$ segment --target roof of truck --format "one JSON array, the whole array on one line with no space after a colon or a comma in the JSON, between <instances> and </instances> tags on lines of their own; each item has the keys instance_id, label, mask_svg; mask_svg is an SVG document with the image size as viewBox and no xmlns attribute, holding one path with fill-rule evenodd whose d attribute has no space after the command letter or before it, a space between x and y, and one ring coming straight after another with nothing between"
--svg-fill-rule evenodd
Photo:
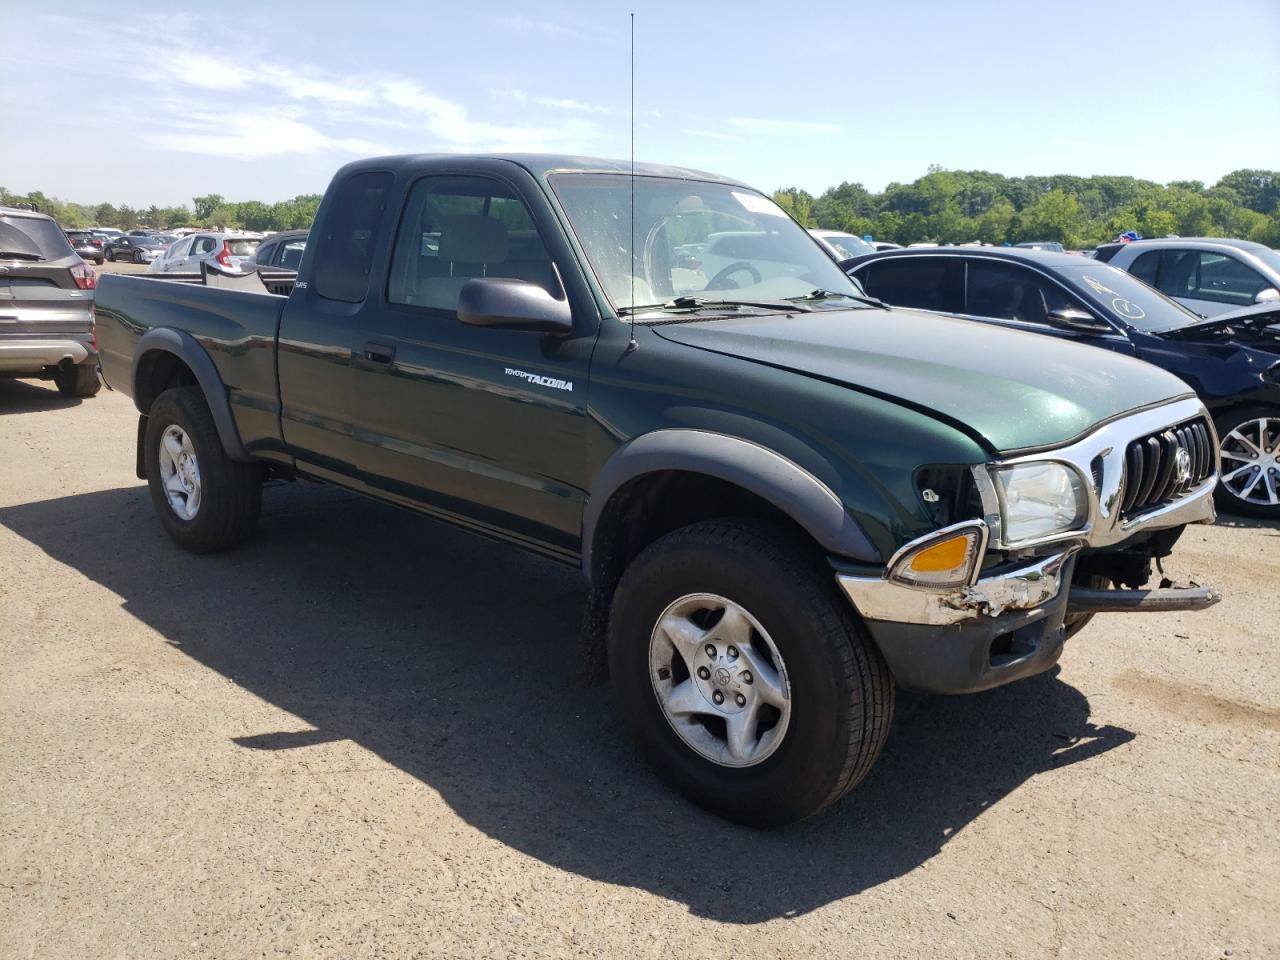
<instances>
[{"instance_id":1,"label":"roof of truck","mask_svg":"<svg viewBox=\"0 0 1280 960\"><path fill-rule=\"evenodd\" d=\"M397 167L426 160L448 160L462 162L481 160L494 160L512 162L523 167L536 177L543 178L549 174L563 171L626 174L633 170L629 160L598 158L558 154L513 153L509 154L416 154L376 157L354 162L348 168ZM710 181L739 186L747 186L738 181L708 172L660 164L636 162L634 172L639 176L662 177Z\"/></svg>"}]
</instances>

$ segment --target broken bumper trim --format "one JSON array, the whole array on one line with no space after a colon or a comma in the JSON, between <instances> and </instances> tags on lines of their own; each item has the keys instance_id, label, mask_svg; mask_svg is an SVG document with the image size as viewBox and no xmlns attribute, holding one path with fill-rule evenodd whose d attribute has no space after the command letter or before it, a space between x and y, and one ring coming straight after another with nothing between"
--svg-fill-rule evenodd
<instances>
[{"instance_id":1,"label":"broken bumper trim","mask_svg":"<svg viewBox=\"0 0 1280 960\"><path fill-rule=\"evenodd\" d=\"M902 584L880 577L862 577L846 574L836 575L840 585L863 619L936 626L947 626L984 616L994 618L1006 612L1038 609L1058 596L1064 584L1062 573L1067 561L1079 547L1073 547L1026 566L980 578L972 585L945 591L928 590Z\"/></svg>"}]
</instances>

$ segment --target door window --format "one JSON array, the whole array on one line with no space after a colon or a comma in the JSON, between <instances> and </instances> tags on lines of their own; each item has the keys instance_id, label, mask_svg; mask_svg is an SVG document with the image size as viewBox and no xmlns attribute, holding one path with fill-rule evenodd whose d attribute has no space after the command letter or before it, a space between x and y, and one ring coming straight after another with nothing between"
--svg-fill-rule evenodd
<instances>
[{"instance_id":1,"label":"door window","mask_svg":"<svg viewBox=\"0 0 1280 960\"><path fill-rule=\"evenodd\" d=\"M462 287L472 278L491 277L522 279L542 287L553 296L561 296L559 281L547 250L523 201L505 183L480 177L433 177L419 180L410 191L396 240L388 285L389 302L454 313Z\"/></svg>"},{"instance_id":2,"label":"door window","mask_svg":"<svg viewBox=\"0 0 1280 960\"><path fill-rule=\"evenodd\" d=\"M1048 312L1068 307L1078 307L1060 287L1030 270L1017 265L991 261L973 260L968 265L967 299L964 312L971 315L1042 324L1047 323Z\"/></svg>"},{"instance_id":3,"label":"door window","mask_svg":"<svg viewBox=\"0 0 1280 960\"><path fill-rule=\"evenodd\" d=\"M337 186L324 222L325 233L321 240L311 285L322 298L356 304L366 298L373 259L373 249L385 216L387 195L395 179L391 173L381 171L356 173Z\"/></svg>"},{"instance_id":4,"label":"door window","mask_svg":"<svg viewBox=\"0 0 1280 960\"><path fill-rule=\"evenodd\" d=\"M300 264L305 247L305 238L282 243L278 248L275 263L283 268L297 270Z\"/></svg>"},{"instance_id":5,"label":"door window","mask_svg":"<svg viewBox=\"0 0 1280 960\"><path fill-rule=\"evenodd\" d=\"M1228 255L1200 251L1195 271L1188 274L1188 278L1191 282L1188 292L1181 295L1193 298L1241 306L1246 306L1253 303L1258 293L1270 286L1269 282L1257 272L1243 263Z\"/></svg>"},{"instance_id":6,"label":"door window","mask_svg":"<svg viewBox=\"0 0 1280 960\"><path fill-rule=\"evenodd\" d=\"M192 255L199 256L211 252L214 248L215 242L213 237L207 236L200 236L193 242Z\"/></svg>"},{"instance_id":7,"label":"door window","mask_svg":"<svg viewBox=\"0 0 1280 960\"><path fill-rule=\"evenodd\" d=\"M889 257L871 262L866 269L856 275L869 295L892 305L942 312L960 312L962 308L963 281L963 262L958 258L926 257Z\"/></svg>"}]
</instances>

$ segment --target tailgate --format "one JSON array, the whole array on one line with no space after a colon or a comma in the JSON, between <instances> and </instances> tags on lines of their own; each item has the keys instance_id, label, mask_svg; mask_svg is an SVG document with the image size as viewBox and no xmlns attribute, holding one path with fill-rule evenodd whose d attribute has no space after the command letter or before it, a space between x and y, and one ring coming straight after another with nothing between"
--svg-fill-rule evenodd
<instances>
[{"instance_id":1,"label":"tailgate","mask_svg":"<svg viewBox=\"0 0 1280 960\"><path fill-rule=\"evenodd\" d=\"M41 278L0 278L0 337L6 340L21 339L53 339L66 338L83 339L91 336L93 328L92 292L75 288L70 289L56 285L53 281Z\"/></svg>"}]
</instances>

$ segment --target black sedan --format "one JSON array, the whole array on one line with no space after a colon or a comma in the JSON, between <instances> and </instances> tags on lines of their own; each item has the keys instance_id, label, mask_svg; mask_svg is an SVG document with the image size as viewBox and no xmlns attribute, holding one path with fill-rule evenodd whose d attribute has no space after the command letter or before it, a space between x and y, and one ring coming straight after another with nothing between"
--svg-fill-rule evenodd
<instances>
[{"instance_id":1,"label":"black sedan","mask_svg":"<svg viewBox=\"0 0 1280 960\"><path fill-rule=\"evenodd\" d=\"M90 230L72 229L64 231L75 252L84 260L91 260L97 264L101 265L104 258L104 241Z\"/></svg>"},{"instance_id":2,"label":"black sedan","mask_svg":"<svg viewBox=\"0 0 1280 960\"><path fill-rule=\"evenodd\" d=\"M166 245L155 237L128 235L115 238L104 245L104 254L108 261L126 261L141 264L150 263L162 255Z\"/></svg>"},{"instance_id":3,"label":"black sedan","mask_svg":"<svg viewBox=\"0 0 1280 960\"><path fill-rule=\"evenodd\" d=\"M1280 521L1280 305L1265 305L1204 319L1122 270L1079 256L1009 248L930 248L889 251L843 261L844 270L861 282L868 294L895 306L917 308L1090 344L1137 357L1178 375L1194 389L1214 416L1219 438L1223 473L1217 500L1224 510Z\"/></svg>"}]
</instances>

